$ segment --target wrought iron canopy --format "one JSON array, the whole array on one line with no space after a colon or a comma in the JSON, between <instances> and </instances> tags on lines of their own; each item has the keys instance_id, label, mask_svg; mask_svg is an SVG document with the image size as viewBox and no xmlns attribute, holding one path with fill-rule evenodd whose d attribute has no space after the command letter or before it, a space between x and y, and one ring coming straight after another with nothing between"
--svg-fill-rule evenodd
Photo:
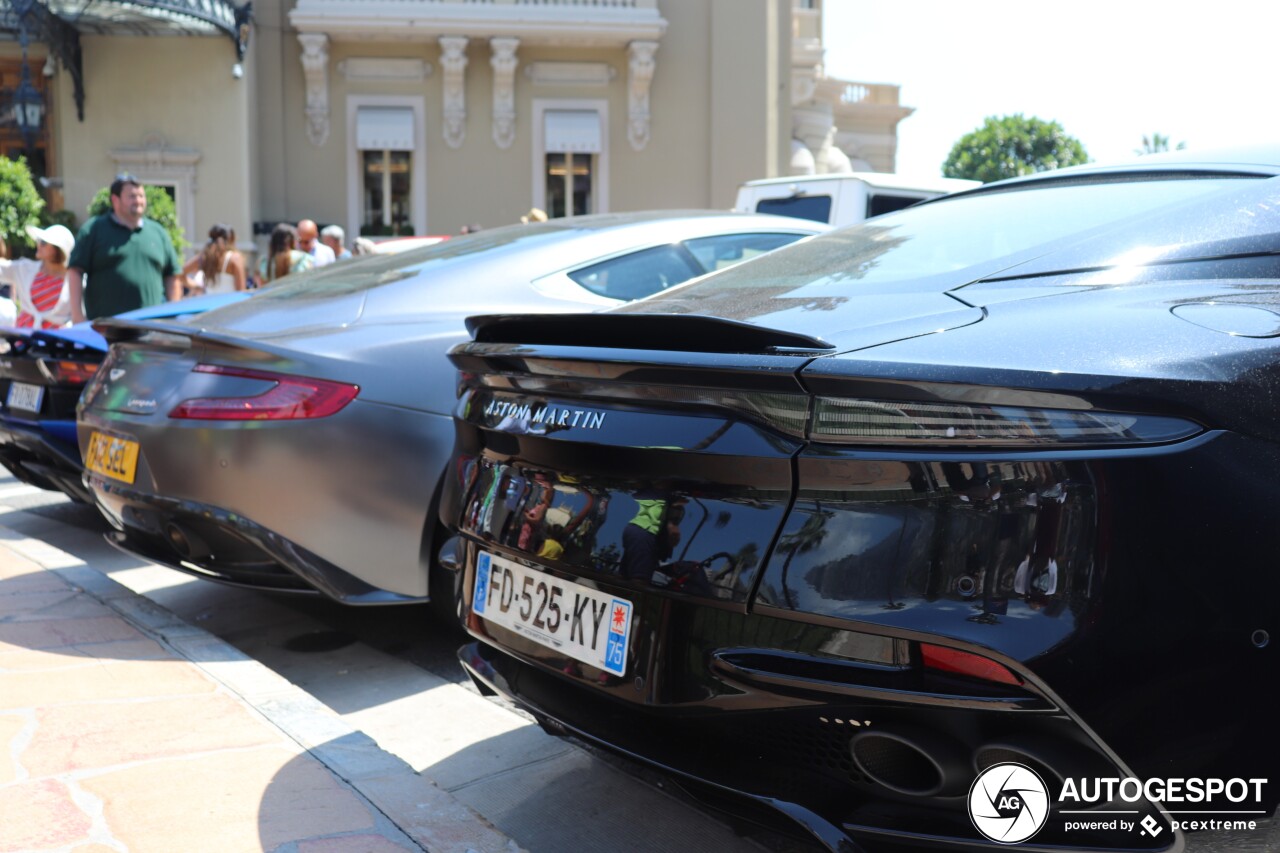
<instances>
[{"instance_id":1,"label":"wrought iron canopy","mask_svg":"<svg viewBox=\"0 0 1280 853\"><path fill-rule=\"evenodd\" d=\"M35 39L47 43L51 51L72 75L79 118L83 120L84 95L80 40L80 33L163 36L168 35L224 35L233 41L237 62L242 61L248 46L252 20L252 2L237 4L231 0L0 0L0 32L16 34L24 27L35 27Z\"/></svg>"}]
</instances>

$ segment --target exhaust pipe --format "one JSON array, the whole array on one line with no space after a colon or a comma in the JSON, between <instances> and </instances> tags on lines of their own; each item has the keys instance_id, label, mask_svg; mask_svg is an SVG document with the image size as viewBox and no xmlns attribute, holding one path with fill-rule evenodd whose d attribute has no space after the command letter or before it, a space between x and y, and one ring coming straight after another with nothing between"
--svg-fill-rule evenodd
<instances>
[{"instance_id":1,"label":"exhaust pipe","mask_svg":"<svg viewBox=\"0 0 1280 853\"><path fill-rule=\"evenodd\" d=\"M896 727L888 729L863 731L851 737L849 747L854 763L862 773L872 781L899 794L915 797L948 797L965 793L972 781L966 749L951 738L926 729L913 727Z\"/></svg>"},{"instance_id":2,"label":"exhaust pipe","mask_svg":"<svg viewBox=\"0 0 1280 853\"><path fill-rule=\"evenodd\" d=\"M210 557L212 553L210 547L198 534L174 522L170 522L165 528L165 534L170 544L181 557L186 560L197 560Z\"/></svg>"},{"instance_id":3,"label":"exhaust pipe","mask_svg":"<svg viewBox=\"0 0 1280 853\"><path fill-rule=\"evenodd\" d=\"M1060 790L1066 779L1109 775L1109 765L1097 753L1083 745L1045 735L1027 734L1008 737L982 744L973 752L973 767L978 774L994 765L1002 763L1015 763L1023 765L1036 772L1051 789Z\"/></svg>"}]
</instances>

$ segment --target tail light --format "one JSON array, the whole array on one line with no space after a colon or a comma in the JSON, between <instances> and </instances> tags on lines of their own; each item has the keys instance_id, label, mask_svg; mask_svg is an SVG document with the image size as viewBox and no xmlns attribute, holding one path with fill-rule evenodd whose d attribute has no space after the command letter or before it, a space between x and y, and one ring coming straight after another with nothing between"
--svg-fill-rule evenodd
<instances>
[{"instance_id":1,"label":"tail light","mask_svg":"<svg viewBox=\"0 0 1280 853\"><path fill-rule=\"evenodd\" d=\"M855 444L1006 447L1126 445L1170 442L1188 438L1202 431L1200 425L1173 417L1103 412L939 402L889 401L818 397L813 421L812 440Z\"/></svg>"},{"instance_id":2,"label":"tail light","mask_svg":"<svg viewBox=\"0 0 1280 853\"><path fill-rule=\"evenodd\" d=\"M208 364L198 364L193 371L273 382L274 386L254 396L192 398L184 401L169 412L169 417L178 419L237 420L281 420L322 418L338 413L360 393L358 386L326 380Z\"/></svg>"},{"instance_id":3,"label":"tail light","mask_svg":"<svg viewBox=\"0 0 1280 853\"><path fill-rule=\"evenodd\" d=\"M57 382L75 385L82 385L88 383L98 371L99 364L64 360L53 362L55 378Z\"/></svg>"},{"instance_id":4,"label":"tail light","mask_svg":"<svg viewBox=\"0 0 1280 853\"><path fill-rule=\"evenodd\" d=\"M961 675L986 681L1007 684L1017 686L1022 684L1022 680L1007 668L997 662L985 657L953 648L920 643L921 661L926 668L946 673Z\"/></svg>"}]
</instances>

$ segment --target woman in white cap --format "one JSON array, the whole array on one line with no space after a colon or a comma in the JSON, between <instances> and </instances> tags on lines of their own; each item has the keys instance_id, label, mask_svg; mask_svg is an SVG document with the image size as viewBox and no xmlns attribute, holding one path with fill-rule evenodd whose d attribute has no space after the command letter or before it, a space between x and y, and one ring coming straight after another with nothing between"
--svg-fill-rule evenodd
<instances>
[{"instance_id":1,"label":"woman in white cap","mask_svg":"<svg viewBox=\"0 0 1280 853\"><path fill-rule=\"evenodd\" d=\"M65 286L67 262L75 243L74 235L66 228L58 223L46 229L28 225L25 230L37 244L36 259L0 260L0 281L8 283L12 286L12 297L17 307L15 326L29 328L56 328L67 325L71 318L69 299Z\"/></svg>"}]
</instances>

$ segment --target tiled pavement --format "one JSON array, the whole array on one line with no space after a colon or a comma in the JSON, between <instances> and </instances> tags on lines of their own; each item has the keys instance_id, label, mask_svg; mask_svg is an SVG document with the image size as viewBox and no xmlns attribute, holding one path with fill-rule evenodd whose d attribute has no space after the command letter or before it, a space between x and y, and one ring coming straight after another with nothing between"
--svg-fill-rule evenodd
<instances>
[{"instance_id":1,"label":"tiled pavement","mask_svg":"<svg viewBox=\"0 0 1280 853\"><path fill-rule=\"evenodd\" d=\"M280 853L380 853L394 851L512 851L518 847L462 804L348 726L298 688L203 631L191 627L88 567L34 561L18 553L39 554L42 544L0 529L0 851L215 853L262 850Z\"/></svg>"}]
</instances>

